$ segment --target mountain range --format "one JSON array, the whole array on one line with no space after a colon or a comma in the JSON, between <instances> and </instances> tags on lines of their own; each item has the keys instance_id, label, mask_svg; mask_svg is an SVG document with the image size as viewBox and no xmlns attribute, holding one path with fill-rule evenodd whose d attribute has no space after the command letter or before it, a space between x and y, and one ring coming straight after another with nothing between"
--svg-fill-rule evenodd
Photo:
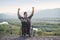
<instances>
[{"instance_id":1,"label":"mountain range","mask_svg":"<svg viewBox=\"0 0 60 40\"><path fill-rule=\"evenodd\" d=\"M48 18L53 19L57 19L55 18L60 19L60 8L55 8L57 9L52 9L40 10L36 10L34 15L33 18L34 19L42 19L40 18L47 19ZM0 13L0 19L11 19L9 18L17 19L18 18L17 15L12 15L11 13L11 16L8 12L7 14L5 13Z\"/></svg>"}]
</instances>

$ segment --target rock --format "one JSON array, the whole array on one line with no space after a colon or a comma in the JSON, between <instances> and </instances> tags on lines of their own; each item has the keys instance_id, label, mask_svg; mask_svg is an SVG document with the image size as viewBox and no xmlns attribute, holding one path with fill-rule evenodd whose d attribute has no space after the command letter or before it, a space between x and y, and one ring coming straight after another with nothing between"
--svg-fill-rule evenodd
<instances>
[{"instance_id":1,"label":"rock","mask_svg":"<svg viewBox=\"0 0 60 40\"><path fill-rule=\"evenodd\" d=\"M0 40L60 40L60 36L41 36L33 37L29 37L25 36L27 37L22 37L18 35L1 35L0 38Z\"/></svg>"}]
</instances>

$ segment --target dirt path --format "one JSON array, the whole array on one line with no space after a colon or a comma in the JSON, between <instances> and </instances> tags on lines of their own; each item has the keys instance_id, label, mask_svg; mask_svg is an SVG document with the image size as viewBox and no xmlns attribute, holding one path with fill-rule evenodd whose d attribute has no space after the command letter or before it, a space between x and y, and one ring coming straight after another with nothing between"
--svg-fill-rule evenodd
<instances>
[{"instance_id":1,"label":"dirt path","mask_svg":"<svg viewBox=\"0 0 60 40\"><path fill-rule=\"evenodd\" d=\"M45 36L33 37L21 37L17 35L0 35L0 40L60 40L60 36Z\"/></svg>"}]
</instances>

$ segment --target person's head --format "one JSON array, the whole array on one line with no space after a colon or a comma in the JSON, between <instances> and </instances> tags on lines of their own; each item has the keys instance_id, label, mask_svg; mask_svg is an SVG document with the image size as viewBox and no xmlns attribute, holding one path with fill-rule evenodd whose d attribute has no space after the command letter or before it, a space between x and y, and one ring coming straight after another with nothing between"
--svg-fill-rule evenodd
<instances>
[{"instance_id":1,"label":"person's head","mask_svg":"<svg viewBox=\"0 0 60 40\"><path fill-rule=\"evenodd\" d=\"M27 18L27 12L24 12L24 18Z\"/></svg>"}]
</instances>

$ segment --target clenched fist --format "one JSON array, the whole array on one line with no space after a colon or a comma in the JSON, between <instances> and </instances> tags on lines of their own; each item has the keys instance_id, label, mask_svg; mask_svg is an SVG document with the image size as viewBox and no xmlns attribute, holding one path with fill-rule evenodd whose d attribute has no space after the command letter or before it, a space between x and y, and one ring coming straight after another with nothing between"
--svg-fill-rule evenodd
<instances>
[{"instance_id":1,"label":"clenched fist","mask_svg":"<svg viewBox=\"0 0 60 40\"><path fill-rule=\"evenodd\" d=\"M32 7L32 10L34 10L34 7Z\"/></svg>"},{"instance_id":2,"label":"clenched fist","mask_svg":"<svg viewBox=\"0 0 60 40\"><path fill-rule=\"evenodd\" d=\"M20 11L20 8L18 8L18 11Z\"/></svg>"}]
</instances>

